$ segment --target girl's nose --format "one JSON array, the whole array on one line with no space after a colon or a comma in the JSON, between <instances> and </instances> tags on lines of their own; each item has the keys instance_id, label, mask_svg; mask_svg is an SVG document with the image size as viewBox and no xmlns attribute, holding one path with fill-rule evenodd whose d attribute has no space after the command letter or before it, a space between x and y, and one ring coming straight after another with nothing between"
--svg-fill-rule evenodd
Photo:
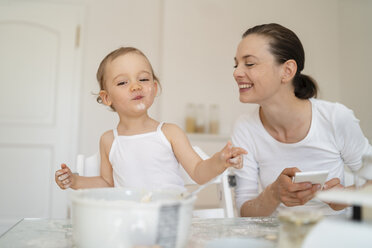
<instances>
[{"instance_id":1,"label":"girl's nose","mask_svg":"<svg viewBox=\"0 0 372 248\"><path fill-rule=\"evenodd\" d=\"M136 83L134 83L131 87L131 91L135 91L143 89L142 88L142 86L140 84Z\"/></svg>"}]
</instances>

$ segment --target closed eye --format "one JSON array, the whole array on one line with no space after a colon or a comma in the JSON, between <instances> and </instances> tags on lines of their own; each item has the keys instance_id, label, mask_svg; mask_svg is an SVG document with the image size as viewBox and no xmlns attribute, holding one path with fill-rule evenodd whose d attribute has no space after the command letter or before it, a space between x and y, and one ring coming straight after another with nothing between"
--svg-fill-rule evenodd
<instances>
[{"instance_id":1,"label":"closed eye","mask_svg":"<svg viewBox=\"0 0 372 248\"><path fill-rule=\"evenodd\" d=\"M127 84L127 82L123 81L122 81L117 84L118 86Z\"/></svg>"},{"instance_id":2,"label":"closed eye","mask_svg":"<svg viewBox=\"0 0 372 248\"><path fill-rule=\"evenodd\" d=\"M250 67L254 65L255 64L252 64L246 63L245 66ZM237 68L237 65L236 65L232 68Z\"/></svg>"},{"instance_id":3,"label":"closed eye","mask_svg":"<svg viewBox=\"0 0 372 248\"><path fill-rule=\"evenodd\" d=\"M150 80L148 79L140 79L139 81L143 82L148 81Z\"/></svg>"}]
</instances>

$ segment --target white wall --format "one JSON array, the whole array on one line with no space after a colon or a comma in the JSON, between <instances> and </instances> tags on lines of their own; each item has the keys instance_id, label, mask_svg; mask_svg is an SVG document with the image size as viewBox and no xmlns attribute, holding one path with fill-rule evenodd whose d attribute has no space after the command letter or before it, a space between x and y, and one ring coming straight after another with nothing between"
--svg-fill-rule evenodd
<instances>
[{"instance_id":1,"label":"white wall","mask_svg":"<svg viewBox=\"0 0 372 248\"><path fill-rule=\"evenodd\" d=\"M354 109L367 135L372 137L372 123L371 112L364 106L371 106L371 101L367 94L372 87L366 83L369 79L368 70L371 66L371 18L367 15L372 12L371 2L360 0L354 1L350 0L308 1L284 0L280 1L238 0L231 1L217 0L167 0L113 1L85 0L87 12L84 34L83 80L81 110L81 120L79 152L89 154L97 151L99 138L104 131L115 127L117 121L115 114L95 102L91 92L98 92L98 85L95 78L96 70L101 59L110 51L121 45L131 45L142 49L149 57L164 89L152 109L152 113L157 119L176 123L183 127L185 105L189 102L209 104L218 103L220 108L221 132L229 136L233 122L240 113L251 110L251 106L242 104L238 101L238 91L232 76L235 50L242 33L248 28L261 23L276 22L280 23L296 32L303 43L306 54L305 72L316 78L321 90L320 98L332 101L339 101Z\"/></svg>"},{"instance_id":2,"label":"white wall","mask_svg":"<svg viewBox=\"0 0 372 248\"><path fill-rule=\"evenodd\" d=\"M341 102L353 110L357 118L361 120L360 124L366 136L372 143L372 100L371 96L372 92L372 81L371 77L372 59L372 1L361 0L357 1L349 0L342 0L340 6L340 14L339 18L340 32L340 72Z\"/></svg>"},{"instance_id":3,"label":"white wall","mask_svg":"<svg viewBox=\"0 0 372 248\"><path fill-rule=\"evenodd\" d=\"M86 6L86 15L85 30L82 30L83 34L84 57L83 60L83 79L81 92L82 98L80 110L81 116L79 153L88 154L92 154L98 151L100 135L105 131L116 127L118 119L116 113L111 111L103 105L97 103L95 94L99 92L99 87L96 78L96 72L101 61L109 52L122 46L133 46L142 50L149 58L155 71L160 71L160 66L161 50L160 43L161 39L162 1L158 0L142 0L130 1L108 0L104 1L96 0L86 0L82 1ZM156 103L152 108L152 112L158 113Z\"/></svg>"},{"instance_id":4,"label":"white wall","mask_svg":"<svg viewBox=\"0 0 372 248\"><path fill-rule=\"evenodd\" d=\"M164 88L161 105L161 115L163 120L183 124L185 105L191 101L207 104L218 103L221 111L221 132L229 135L232 122L243 112L252 106L241 104L238 99L239 91L232 76L236 47L241 38L242 33L248 28L261 23L277 22L295 31L303 42L307 54L305 72L313 75L319 80L322 90L321 96L327 99L336 100L340 98L339 86L338 47L338 14L337 1L255 1L237 0L228 2L223 0L209 0L173 1L165 1L164 20L164 33L162 42L164 43L162 66L163 70L162 76Z\"/></svg>"}]
</instances>

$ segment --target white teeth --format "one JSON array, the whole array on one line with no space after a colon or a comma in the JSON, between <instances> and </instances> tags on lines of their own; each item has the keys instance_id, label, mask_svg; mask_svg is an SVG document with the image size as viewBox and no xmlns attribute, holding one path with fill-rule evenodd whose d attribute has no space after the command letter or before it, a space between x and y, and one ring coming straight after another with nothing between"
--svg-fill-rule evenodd
<instances>
[{"instance_id":1,"label":"white teeth","mask_svg":"<svg viewBox=\"0 0 372 248\"><path fill-rule=\"evenodd\" d=\"M240 89L249 88L253 87L253 84L240 84L239 87Z\"/></svg>"}]
</instances>

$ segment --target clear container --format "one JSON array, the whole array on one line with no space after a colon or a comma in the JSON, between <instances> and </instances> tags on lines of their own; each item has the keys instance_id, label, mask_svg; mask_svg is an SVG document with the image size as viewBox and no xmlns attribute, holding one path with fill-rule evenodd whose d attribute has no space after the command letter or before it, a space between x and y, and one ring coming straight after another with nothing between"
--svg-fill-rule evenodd
<instances>
[{"instance_id":1,"label":"clear container","mask_svg":"<svg viewBox=\"0 0 372 248\"><path fill-rule=\"evenodd\" d=\"M219 106L216 104L211 104L209 108L209 133L212 134L218 134L219 132Z\"/></svg>"},{"instance_id":2,"label":"clear container","mask_svg":"<svg viewBox=\"0 0 372 248\"><path fill-rule=\"evenodd\" d=\"M319 220L321 220L323 215L320 211L294 211L286 210L288 211L283 211L279 213L278 218L280 222L279 235L279 241L278 248L298 248L302 247L303 242L306 236Z\"/></svg>"},{"instance_id":3,"label":"clear container","mask_svg":"<svg viewBox=\"0 0 372 248\"><path fill-rule=\"evenodd\" d=\"M198 104L196 111L196 133L205 133L206 119L206 113L205 106L202 104Z\"/></svg>"},{"instance_id":4,"label":"clear container","mask_svg":"<svg viewBox=\"0 0 372 248\"><path fill-rule=\"evenodd\" d=\"M194 104L190 103L188 103L186 107L185 127L186 132L189 133L195 133L196 131L196 108Z\"/></svg>"}]
</instances>

